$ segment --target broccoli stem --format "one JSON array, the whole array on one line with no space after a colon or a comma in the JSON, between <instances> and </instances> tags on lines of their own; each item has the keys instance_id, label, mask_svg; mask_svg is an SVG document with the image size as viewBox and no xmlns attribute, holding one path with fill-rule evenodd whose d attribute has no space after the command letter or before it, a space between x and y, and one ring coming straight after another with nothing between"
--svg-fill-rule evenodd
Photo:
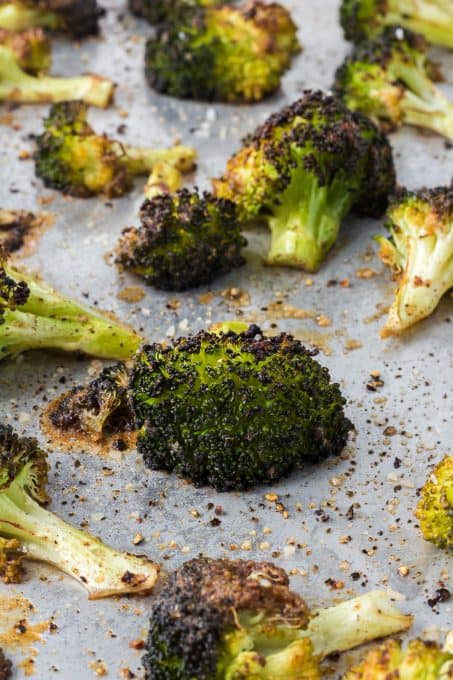
<instances>
[{"instance_id":1,"label":"broccoli stem","mask_svg":"<svg viewBox=\"0 0 453 680\"><path fill-rule=\"evenodd\" d=\"M180 172L175 166L168 162L164 161L159 161L155 166L149 177L144 189L145 198L150 200L155 197L167 193L173 193L182 187L182 176Z\"/></svg>"},{"instance_id":2,"label":"broccoli stem","mask_svg":"<svg viewBox=\"0 0 453 680\"><path fill-rule=\"evenodd\" d=\"M0 27L15 32L23 31L29 28L40 26L47 28L54 29L58 28L58 18L54 13L41 10L37 10L26 7L21 7L14 3L8 3L0 7Z\"/></svg>"},{"instance_id":3,"label":"broccoli stem","mask_svg":"<svg viewBox=\"0 0 453 680\"><path fill-rule=\"evenodd\" d=\"M158 163L165 162L171 165L183 173L189 172L194 168L196 156L196 152L192 148L180 145L175 146L167 149L155 149L136 147L122 144L118 144L116 151L126 163L130 173L133 175L142 175L149 174Z\"/></svg>"},{"instance_id":4,"label":"broccoli stem","mask_svg":"<svg viewBox=\"0 0 453 680\"><path fill-rule=\"evenodd\" d=\"M417 33L423 34L430 42L443 45L453 49L453 12L451 4L451 0L387 0L386 24L401 24L401 18L404 17L404 25Z\"/></svg>"},{"instance_id":5,"label":"broccoli stem","mask_svg":"<svg viewBox=\"0 0 453 680\"><path fill-rule=\"evenodd\" d=\"M319 610L312 618L306 630L300 632L301 637L307 637L311 640L314 654L324 658L333 653L348 650L378 638L398 633L407 629L412 625L413 616L403 614L394 606L393 601L402 598L395 593L380 591L373 591L365 595L352 599L330 608Z\"/></svg>"},{"instance_id":6,"label":"broccoli stem","mask_svg":"<svg viewBox=\"0 0 453 680\"><path fill-rule=\"evenodd\" d=\"M157 567L146 559L124 553L120 553L106 546L97 538L68 524L41 506L21 487L20 476L5 491L0 492L0 532L3 536L18 539L26 552L27 558L52 564L77 580L87 589L90 599L97 599L110 596L131 593L148 593L154 586L157 574Z\"/></svg>"},{"instance_id":7,"label":"broccoli stem","mask_svg":"<svg viewBox=\"0 0 453 680\"><path fill-rule=\"evenodd\" d=\"M299 168L294 174L291 183L282 197L280 205L275 207L269 222L272 235L270 250L265 262L270 265L280 265L298 268L311 272L318 270L327 253L336 241L342 220L349 211L352 203L351 195L341 178L335 179L330 185L320 186L317 178Z\"/></svg>"},{"instance_id":8,"label":"broccoli stem","mask_svg":"<svg viewBox=\"0 0 453 680\"><path fill-rule=\"evenodd\" d=\"M453 106L443 94L435 88L431 88L431 98L417 96L411 92L406 91L403 98L402 106L404 113L404 119L407 124L423 127L431 130L445 137L450 140L453 140Z\"/></svg>"},{"instance_id":9,"label":"broccoli stem","mask_svg":"<svg viewBox=\"0 0 453 680\"><path fill-rule=\"evenodd\" d=\"M113 82L99 76L91 75L63 78L48 76L32 76L24 72L18 65L13 52L8 48L0 46L0 101L13 101L27 104L44 103L48 102L53 103L71 100L83 100L88 104L102 108L106 108L112 99L114 88Z\"/></svg>"}]
</instances>

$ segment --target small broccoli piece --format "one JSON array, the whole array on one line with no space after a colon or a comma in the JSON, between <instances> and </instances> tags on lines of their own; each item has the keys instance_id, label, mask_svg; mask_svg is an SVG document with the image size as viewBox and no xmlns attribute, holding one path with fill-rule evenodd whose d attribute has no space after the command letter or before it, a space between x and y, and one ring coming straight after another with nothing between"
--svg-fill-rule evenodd
<instances>
[{"instance_id":1,"label":"small broccoli piece","mask_svg":"<svg viewBox=\"0 0 453 680\"><path fill-rule=\"evenodd\" d=\"M403 124L424 127L453 140L453 105L431 80L432 67L427 56L428 45L424 38L398 27L392 27L386 29L381 35L372 41L360 44L336 72L334 91L351 110L360 111L387 128L394 129Z\"/></svg>"},{"instance_id":2,"label":"small broccoli piece","mask_svg":"<svg viewBox=\"0 0 453 680\"><path fill-rule=\"evenodd\" d=\"M29 211L21 210L9 210L0 208L0 248L7 252L11 253L21 249L25 242L27 236L42 224L42 218Z\"/></svg>"},{"instance_id":3,"label":"small broccoli piece","mask_svg":"<svg viewBox=\"0 0 453 680\"><path fill-rule=\"evenodd\" d=\"M386 208L388 194L395 189L395 173L390 144L364 114L350 112L342 102L319 92L306 92L303 98L273 115L249 137L245 139L243 148L230 159L224 176L214 181L215 195L235 201L243 220L260 218L267 221L272 233L271 247L267 257L267 264L288 266L316 271L336 241L342 220L351 210L372 216L379 216Z\"/></svg>"},{"instance_id":4,"label":"small broccoli piece","mask_svg":"<svg viewBox=\"0 0 453 680\"><path fill-rule=\"evenodd\" d=\"M183 181L182 173L175 167L166 161L157 162L148 179L144 189L145 198L150 200L156 196L163 194L170 194L175 192L182 187Z\"/></svg>"},{"instance_id":5,"label":"small broccoli piece","mask_svg":"<svg viewBox=\"0 0 453 680\"><path fill-rule=\"evenodd\" d=\"M131 12L137 16L146 19L151 25L173 20L183 10L187 8L202 7L213 7L223 5L225 0L129 0L129 8Z\"/></svg>"},{"instance_id":6,"label":"small broccoli piece","mask_svg":"<svg viewBox=\"0 0 453 680\"><path fill-rule=\"evenodd\" d=\"M107 107L112 99L115 84L110 80L96 75L88 75L63 78L46 75L34 76L27 73L20 67L18 58L13 50L0 44L0 101L16 102L26 104L52 103L73 100L82 100L88 104L102 108Z\"/></svg>"},{"instance_id":7,"label":"small broccoli piece","mask_svg":"<svg viewBox=\"0 0 453 680\"><path fill-rule=\"evenodd\" d=\"M0 647L0 680L9 680L12 676L12 662L6 658L2 649Z\"/></svg>"},{"instance_id":8,"label":"small broccoli piece","mask_svg":"<svg viewBox=\"0 0 453 680\"><path fill-rule=\"evenodd\" d=\"M125 229L117 247L116 262L126 269L138 274L149 284L165 290L184 290L211 282L215 278L245 263L240 250L247 244L241 233L234 203L227 200L215 198L212 194L181 189L174 196L167 194L157 195L150 200L145 200L140 211L141 226L137 228L132 227Z\"/></svg>"},{"instance_id":9,"label":"small broccoli piece","mask_svg":"<svg viewBox=\"0 0 453 680\"><path fill-rule=\"evenodd\" d=\"M453 549L453 456L446 456L436 467L421 490L421 497L417 508L416 515L419 521L424 538L442 548Z\"/></svg>"},{"instance_id":10,"label":"small broccoli piece","mask_svg":"<svg viewBox=\"0 0 453 680\"><path fill-rule=\"evenodd\" d=\"M150 86L159 92L182 98L212 101L239 102L256 102L278 89L282 75L288 67L292 57L300 49L296 34L297 29L288 11L277 3L266 4L258 0L253 0L240 7L227 6L202 8L182 11L172 21L160 27L155 37L150 38L146 46L145 71Z\"/></svg>"},{"instance_id":11,"label":"small broccoli piece","mask_svg":"<svg viewBox=\"0 0 453 680\"><path fill-rule=\"evenodd\" d=\"M32 74L46 73L49 69L51 64L51 46L50 41L41 28L32 28L22 32L16 33L0 28L0 45L9 48L14 54L16 58L18 66L26 72Z\"/></svg>"},{"instance_id":12,"label":"small broccoli piece","mask_svg":"<svg viewBox=\"0 0 453 680\"><path fill-rule=\"evenodd\" d=\"M346 39L356 43L365 41L379 33L385 27L391 25L400 25L424 36L429 42L453 48L453 6L450 0L343 0L340 11L340 21L344 31Z\"/></svg>"},{"instance_id":13,"label":"small broccoli piece","mask_svg":"<svg viewBox=\"0 0 453 680\"><path fill-rule=\"evenodd\" d=\"M320 661L332 652L344 651L376 638L398 632L410 626L412 618L401 614L387 593L377 591L325 610L310 612L302 598L290 589L287 573L271 563L221 559L195 559L183 564L181 568L173 573L152 605L149 632L143 662L146 680L321 680Z\"/></svg>"},{"instance_id":14,"label":"small broccoli piece","mask_svg":"<svg viewBox=\"0 0 453 680\"><path fill-rule=\"evenodd\" d=\"M91 599L131 593L148 593L154 587L159 568L145 558L118 552L104 545L101 540L68 524L42 507L49 499L45 489L48 469L46 454L40 449L35 439L21 438L9 427L0 425L0 537L17 540L24 551L27 559L47 562L76 579L86 588Z\"/></svg>"},{"instance_id":15,"label":"small broccoli piece","mask_svg":"<svg viewBox=\"0 0 453 680\"><path fill-rule=\"evenodd\" d=\"M193 169L196 155L194 150L188 147L178 146L168 149L139 148L130 146L96 133L87 121L87 105L79 101L56 104L52 107L48 117L44 122L45 132L36 138L35 166L36 175L42 179L47 187L57 189L67 194L83 198L101 194L111 197L119 197L131 189L134 176L149 174L157 163L165 161L172 165L182 172L187 172Z\"/></svg>"},{"instance_id":16,"label":"small broccoli piece","mask_svg":"<svg viewBox=\"0 0 453 680\"><path fill-rule=\"evenodd\" d=\"M405 650L400 641L392 639L375 648L371 649L359 666L350 670L343 676L343 680L388 680L392 678L400 678L406 680L447 680L453 673L453 653L441 649L439 645L433 642L417 639L410 641Z\"/></svg>"},{"instance_id":17,"label":"small broccoli piece","mask_svg":"<svg viewBox=\"0 0 453 680\"><path fill-rule=\"evenodd\" d=\"M14 539L5 539L0 536L0 577L6 584L21 583L24 571L22 563L25 553L18 541Z\"/></svg>"},{"instance_id":18,"label":"small broccoli piece","mask_svg":"<svg viewBox=\"0 0 453 680\"><path fill-rule=\"evenodd\" d=\"M107 315L84 306L75 301L60 294L47 284L36 277L18 270L7 262L5 254L0 256L0 359L16 356L22 352L33 349L50 349L84 353L101 358L128 359L138 348L142 339L130 328L120 323Z\"/></svg>"},{"instance_id":19,"label":"small broccoli piece","mask_svg":"<svg viewBox=\"0 0 453 680\"><path fill-rule=\"evenodd\" d=\"M390 238L378 237L381 260L394 270L398 286L395 299L390 309L386 324L382 331L382 337L400 334L409 327L430 315L435 309L443 296L453 285L453 184L448 187L441 187L413 192L402 190L395 196L388 210L387 226L390 232Z\"/></svg>"},{"instance_id":20,"label":"small broccoli piece","mask_svg":"<svg viewBox=\"0 0 453 680\"><path fill-rule=\"evenodd\" d=\"M16 32L35 27L41 27L53 31L65 33L74 38L82 38L89 35L96 35L99 31L99 19L105 14L105 10L98 5L97 0L0 0L0 27Z\"/></svg>"}]
</instances>

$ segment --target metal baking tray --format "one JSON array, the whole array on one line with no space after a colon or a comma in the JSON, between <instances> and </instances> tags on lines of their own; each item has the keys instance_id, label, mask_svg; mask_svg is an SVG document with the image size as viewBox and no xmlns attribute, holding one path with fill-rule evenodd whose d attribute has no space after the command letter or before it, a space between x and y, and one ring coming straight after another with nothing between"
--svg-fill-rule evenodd
<instances>
[{"instance_id":1,"label":"metal baking tray","mask_svg":"<svg viewBox=\"0 0 453 680\"><path fill-rule=\"evenodd\" d=\"M413 516L418 491L432 464L452 449L452 301L446 296L434 315L400 339L380 340L383 310L392 300L391 278L378 259L372 237L383 230L382 221L346 219L338 243L318 275L262 266L269 237L264 229L248 232L247 265L206 288L178 295L147 289L133 276L119 274L106 257L124 226L135 224L142 197L142 183L127 197L113 201L68 199L46 190L34 176L33 162L18 159L22 152L31 150L30 134L39 132L46 107L22 107L11 111L3 104L0 129L0 206L46 211L54 214L54 225L42 235L33 254L25 261L63 292L111 310L155 341L205 328L214 322L238 317L259 322L265 329L292 331L308 345L320 347L320 359L341 384L348 401L347 411L358 430L343 456L297 473L278 484L242 493L217 493L209 489L197 489L172 475L147 471L136 452L106 454L51 452L51 508L65 518L85 526L118 549L134 550L133 539L138 532L146 539L138 548L170 570L198 554L273 560L293 574L292 585L313 605L323 605L376 588L392 588L408 598L403 608L415 615L414 635L429 632L431 637L453 627L453 602L428 605L441 585L449 589L450 557L422 539ZM348 49L337 22L338 0L282 0L295 14L305 51L295 60L279 94L253 107L182 102L154 94L145 85L142 64L144 41L151 29L128 14L122 1L102 0L108 9L101 36L75 47L62 41L55 43L54 72L68 76L87 69L114 78L118 84L115 107L105 112L92 111L91 118L97 128L115 136L124 124L122 139L131 143L165 145L177 138L198 148L200 159L195 183L207 188L208 178L219 173L244 134L307 88L329 88L334 70ZM44 565L29 566L27 582L17 587L0 585L0 647L11 624L26 617L28 634L7 651L17 664L14 679L33 672L38 680L128 677L126 669L141 677L139 643L145 637L150 599L118 599L90 602L76 583ZM47 445L39 427L39 414L48 401L77 382L89 381L101 363L36 351L0 366L0 418L28 435L35 434ZM391 137L400 183L412 187L448 183L453 170L453 152L440 137L405 128ZM136 304L121 299L121 291L130 286L142 288L145 296ZM446 76L453 74L453 54L434 50ZM366 388L371 371L379 371L384 384L376 393ZM339 677L342 663L332 663L333 677ZM451 83L440 86L453 95Z\"/></svg>"}]
</instances>

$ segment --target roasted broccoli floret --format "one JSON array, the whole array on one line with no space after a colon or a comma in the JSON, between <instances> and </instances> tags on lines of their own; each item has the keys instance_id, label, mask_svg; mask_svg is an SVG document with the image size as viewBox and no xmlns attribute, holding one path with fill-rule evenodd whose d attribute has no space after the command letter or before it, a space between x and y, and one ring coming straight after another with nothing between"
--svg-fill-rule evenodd
<instances>
[{"instance_id":1,"label":"roasted broccoli floret","mask_svg":"<svg viewBox=\"0 0 453 680\"><path fill-rule=\"evenodd\" d=\"M416 515L419 521L424 538L442 548L453 548L453 456L446 456L436 467L421 490L421 497L417 508Z\"/></svg>"},{"instance_id":2,"label":"roasted broccoli floret","mask_svg":"<svg viewBox=\"0 0 453 680\"><path fill-rule=\"evenodd\" d=\"M114 90L114 84L111 80L95 75L88 75L62 78L46 75L32 76L19 66L20 59L10 47L0 45L0 101L16 102L26 104L52 103L73 100L81 100L87 104L103 108L108 106L112 98Z\"/></svg>"},{"instance_id":3,"label":"roasted broccoli floret","mask_svg":"<svg viewBox=\"0 0 453 680\"><path fill-rule=\"evenodd\" d=\"M104 545L101 540L68 524L43 507L49 500L46 490L48 467L46 454L39 448L36 439L21 438L8 426L0 426L0 537L17 540L25 554L26 559L42 561L51 564L79 581L87 590L91 599L131 593L147 593L154 587L159 568L146 558L118 552Z\"/></svg>"},{"instance_id":4,"label":"roasted broccoli floret","mask_svg":"<svg viewBox=\"0 0 453 680\"><path fill-rule=\"evenodd\" d=\"M346 650L370 640L406 629L411 623L411 617L405 616L393 605L389 594L378 591L317 612L310 612L302 598L290 589L287 573L271 563L221 559L201 559L190 560L172 574L151 607L150 626L143 663L147 680L312 680L321 679L320 661L329 654Z\"/></svg>"},{"instance_id":5,"label":"roasted broccoli floret","mask_svg":"<svg viewBox=\"0 0 453 680\"><path fill-rule=\"evenodd\" d=\"M202 7L211 7L225 4L225 0L129 0L129 8L132 13L147 20L150 24L157 24L166 21L171 21L183 10L187 8Z\"/></svg>"},{"instance_id":6,"label":"roasted broccoli floret","mask_svg":"<svg viewBox=\"0 0 453 680\"><path fill-rule=\"evenodd\" d=\"M401 25L425 36L429 42L453 48L453 6L450 0L343 0L340 11L340 19L346 38L356 43L367 40L380 32L385 26L394 25Z\"/></svg>"},{"instance_id":7,"label":"roasted broccoli floret","mask_svg":"<svg viewBox=\"0 0 453 680\"><path fill-rule=\"evenodd\" d=\"M157 162L166 161L182 172L190 171L194 166L196 154L190 147L178 146L167 149L140 148L130 146L96 133L87 121L87 106L80 102L66 102L54 105L44 123L45 132L36 138L36 151L34 155L36 175L42 179L47 187L57 189L67 194L83 198L101 194L111 197L119 197L131 189L134 177L149 174Z\"/></svg>"},{"instance_id":8,"label":"roasted broccoli floret","mask_svg":"<svg viewBox=\"0 0 453 680\"><path fill-rule=\"evenodd\" d=\"M132 227L125 229L117 247L116 262L126 269L138 274L149 284L165 290L183 290L211 282L215 278L245 263L240 250L247 244L241 233L235 206L231 201L216 198L212 194L182 189L174 195L162 194L144 202L140 211L140 228Z\"/></svg>"},{"instance_id":9,"label":"roasted broccoli floret","mask_svg":"<svg viewBox=\"0 0 453 680\"><path fill-rule=\"evenodd\" d=\"M388 194L395 189L395 174L390 144L370 120L360 113L350 112L342 102L319 92L306 92L303 98L271 117L250 136L244 140L244 147L229 160L225 175L214 182L214 191L217 196L230 199L237 203L241 217L245 220L259 217L268 222L272 233L271 247L267 257L267 264L290 266L316 272L337 238L341 223L346 214L352 210L371 216L379 216L386 208Z\"/></svg>"},{"instance_id":10,"label":"roasted broccoli floret","mask_svg":"<svg viewBox=\"0 0 453 680\"><path fill-rule=\"evenodd\" d=\"M441 187L413 192L402 190L394 198L388 210L387 226L390 232L390 238L378 237L377 240L380 244L380 256L384 263L391 267L395 273L398 286L395 299L390 309L386 324L382 331L382 337L399 334L409 327L430 315L435 309L443 296L453 285L453 184L448 187Z\"/></svg>"},{"instance_id":11,"label":"roasted broccoli floret","mask_svg":"<svg viewBox=\"0 0 453 680\"><path fill-rule=\"evenodd\" d=\"M428 44L424 38L399 27L390 27L374 40L359 45L336 72L334 91L351 110L362 112L386 128L394 129L403 124L415 125L432 130L448 138L453 140L453 105L433 83L430 76L432 68L427 56Z\"/></svg>"},{"instance_id":12,"label":"roasted broccoli floret","mask_svg":"<svg viewBox=\"0 0 453 680\"><path fill-rule=\"evenodd\" d=\"M18 270L8 262L4 253L0 257L0 359L16 356L22 352L33 349L50 349L84 353L101 358L128 359L138 348L142 339L133 330L105 314L85 306L56 292L53 288L37 277Z\"/></svg>"},{"instance_id":13,"label":"roasted broccoli floret","mask_svg":"<svg viewBox=\"0 0 453 680\"><path fill-rule=\"evenodd\" d=\"M258 0L253 0L240 7L227 6L202 8L182 11L170 22L161 26L154 37L150 38L146 46L145 71L150 86L159 92L182 98L213 101L238 102L256 102L278 89L282 75L289 65L292 57L300 49L296 34L297 30L288 11L277 3L266 4Z\"/></svg>"},{"instance_id":14,"label":"roasted broccoli floret","mask_svg":"<svg viewBox=\"0 0 453 680\"><path fill-rule=\"evenodd\" d=\"M446 680L453 676L453 653L442 649L439 645L433 642L417 639L410 641L404 650L401 642L392 639L371 650L357 667L350 670L343 676L343 680L387 680L400 678L406 680Z\"/></svg>"},{"instance_id":15,"label":"roasted broccoli floret","mask_svg":"<svg viewBox=\"0 0 453 680\"><path fill-rule=\"evenodd\" d=\"M0 209L0 249L9 253L12 253L20 249L24 244L27 237L42 224L43 218L29 211L21 210Z\"/></svg>"},{"instance_id":16,"label":"roasted broccoli floret","mask_svg":"<svg viewBox=\"0 0 453 680\"><path fill-rule=\"evenodd\" d=\"M9 680L12 676L12 662L6 658L2 649L0 647L0 680Z\"/></svg>"},{"instance_id":17,"label":"roasted broccoli floret","mask_svg":"<svg viewBox=\"0 0 453 680\"><path fill-rule=\"evenodd\" d=\"M9 48L14 54L16 58L18 66L26 72L32 74L46 73L49 69L51 64L51 46L50 41L41 28L32 28L22 32L16 33L0 28L0 45Z\"/></svg>"},{"instance_id":18,"label":"roasted broccoli floret","mask_svg":"<svg viewBox=\"0 0 453 680\"><path fill-rule=\"evenodd\" d=\"M97 34L99 30L99 19L105 14L105 10L98 5L97 0L0 0L0 27L13 31L20 31L35 27L42 27L54 31L65 33L75 38L82 38L89 35Z\"/></svg>"},{"instance_id":19,"label":"roasted broccoli floret","mask_svg":"<svg viewBox=\"0 0 453 680\"><path fill-rule=\"evenodd\" d=\"M18 541L14 539L5 539L0 536L0 577L6 584L17 583L21 583L24 571L22 564L23 559L25 554L23 549Z\"/></svg>"}]
</instances>

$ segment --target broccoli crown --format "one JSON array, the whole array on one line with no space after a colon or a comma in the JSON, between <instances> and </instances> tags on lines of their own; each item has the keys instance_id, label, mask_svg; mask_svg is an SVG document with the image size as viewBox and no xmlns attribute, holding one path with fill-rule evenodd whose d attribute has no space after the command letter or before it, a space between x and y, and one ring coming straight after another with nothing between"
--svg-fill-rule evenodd
<instances>
[{"instance_id":1,"label":"broccoli crown","mask_svg":"<svg viewBox=\"0 0 453 680\"><path fill-rule=\"evenodd\" d=\"M281 76L288 66L293 55L299 51L295 25L288 11L277 3L265 4L259 0L254 0L239 8L229 6L188 9L181 11L174 20L161 26L156 35L147 42L145 61L145 72L150 86L160 92L183 98L213 101L241 102L255 102L275 91L279 86Z\"/></svg>"},{"instance_id":2,"label":"broccoli crown","mask_svg":"<svg viewBox=\"0 0 453 680\"><path fill-rule=\"evenodd\" d=\"M417 508L416 515L420 522L421 529L425 539L443 548L453 548L453 456L446 456L436 467L421 490L421 497Z\"/></svg>"},{"instance_id":3,"label":"broccoli crown","mask_svg":"<svg viewBox=\"0 0 453 680\"><path fill-rule=\"evenodd\" d=\"M406 649L403 649L400 641L390 639L380 646L371 650L359 666L350 670L344 675L343 680L388 680L392 678L404 678L404 680L438 680L450 678L453 671L453 654L442 650L435 642L425 641L418 639L410 641Z\"/></svg>"},{"instance_id":4,"label":"broccoli crown","mask_svg":"<svg viewBox=\"0 0 453 680\"><path fill-rule=\"evenodd\" d=\"M22 564L22 560L24 556L24 551L19 541L12 539L5 539L0 536L0 577L5 584L19 583L22 581L24 570ZM0 680L2 679L1 672L1 656L0 659Z\"/></svg>"},{"instance_id":5,"label":"broccoli crown","mask_svg":"<svg viewBox=\"0 0 453 680\"><path fill-rule=\"evenodd\" d=\"M140 211L141 226L137 228L126 228L118 245L116 262L143 277L147 283L166 290L182 290L208 283L218 276L228 272L244 263L240 250L247 242L241 234L235 206L231 201L216 198L210 194L182 189L173 196L166 194L157 196L144 202Z\"/></svg>"},{"instance_id":6,"label":"broccoli crown","mask_svg":"<svg viewBox=\"0 0 453 680\"><path fill-rule=\"evenodd\" d=\"M11 427L0 424L0 495L9 488L12 483L18 480L21 486L26 487L30 496L40 503L45 503L49 500L45 489L47 482L48 467L46 453L38 447L37 439L20 437L13 431Z\"/></svg>"},{"instance_id":7,"label":"broccoli crown","mask_svg":"<svg viewBox=\"0 0 453 680\"><path fill-rule=\"evenodd\" d=\"M31 28L21 32L17 33L4 29L0 27L0 44L8 48L13 51L16 57L18 65L26 72L33 74L43 73L49 70L51 63L51 44L49 39L41 28Z\"/></svg>"},{"instance_id":8,"label":"broccoli crown","mask_svg":"<svg viewBox=\"0 0 453 680\"><path fill-rule=\"evenodd\" d=\"M39 26L48 29L69 34L72 38L82 38L89 35L96 35L99 31L99 19L105 15L105 10L99 6L97 0L0 0L0 25L15 31Z\"/></svg>"},{"instance_id":9,"label":"broccoli crown","mask_svg":"<svg viewBox=\"0 0 453 680\"><path fill-rule=\"evenodd\" d=\"M27 236L39 223L39 218L31 212L23 210L9 210L0 208L0 250L10 253L17 251L23 246Z\"/></svg>"},{"instance_id":10,"label":"broccoli crown","mask_svg":"<svg viewBox=\"0 0 453 680\"><path fill-rule=\"evenodd\" d=\"M129 0L129 8L132 13L147 20L150 24L157 24L166 21L174 20L176 15L187 8L217 6L222 5L224 0Z\"/></svg>"},{"instance_id":11,"label":"broccoli crown","mask_svg":"<svg viewBox=\"0 0 453 680\"><path fill-rule=\"evenodd\" d=\"M439 187L412 192L401 189L392 199L388 212L387 226L390 232L390 238L378 237L381 259L395 271L398 284L395 300L391 307L383 335L397 334L431 314L437 306L441 298L453 285L453 184L448 187Z\"/></svg>"},{"instance_id":12,"label":"broccoli crown","mask_svg":"<svg viewBox=\"0 0 453 680\"><path fill-rule=\"evenodd\" d=\"M0 647L0 680L9 680L12 676L12 662L6 658L2 649Z\"/></svg>"},{"instance_id":13,"label":"broccoli crown","mask_svg":"<svg viewBox=\"0 0 453 680\"><path fill-rule=\"evenodd\" d=\"M201 332L194 336L177 339L169 348L158 344L146 346L136 359L131 379L132 398L138 427L138 446L149 468L174 471L198 485L209 484L224 490L245 488L261 482L271 482L289 473L291 469L308 461L319 461L330 455L338 455L346 443L351 424L342 411L345 403L338 385L330 382L329 372L312 358L317 353L309 351L290 335L283 334L267 339L255 325L239 334Z\"/></svg>"},{"instance_id":14,"label":"broccoli crown","mask_svg":"<svg viewBox=\"0 0 453 680\"><path fill-rule=\"evenodd\" d=\"M308 621L308 610L303 600L289 588L288 577L283 570L268 562L237 561L199 558L189 561L172 574L151 607L150 628L143 662L148 680L222 680L226 678L244 679L285 678L289 680L317 680L320 676L316 660L312 657L309 640L296 642L299 658L294 650L293 665L286 674L270 675L266 666L273 664L273 655L280 660L280 671L284 671L281 649L288 657L292 656L291 641L296 640L297 630L306 626Z\"/></svg>"}]
</instances>

